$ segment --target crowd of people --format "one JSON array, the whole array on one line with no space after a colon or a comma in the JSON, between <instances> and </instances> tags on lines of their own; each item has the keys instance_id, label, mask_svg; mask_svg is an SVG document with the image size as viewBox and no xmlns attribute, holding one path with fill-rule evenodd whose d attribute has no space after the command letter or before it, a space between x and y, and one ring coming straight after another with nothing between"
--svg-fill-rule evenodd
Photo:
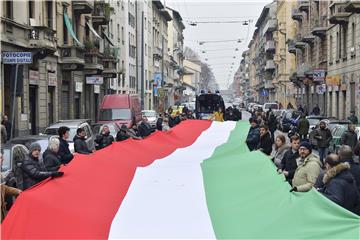
<instances>
[{"instance_id":1,"label":"crowd of people","mask_svg":"<svg viewBox=\"0 0 360 240\"><path fill-rule=\"evenodd\" d=\"M267 113L259 111L253 113L253 115L250 119L250 129L246 141L248 146L251 151L258 150L269 156L276 167L279 174L283 174L286 180L291 186L290 192L296 191L301 192L305 192L315 188L326 197L341 206L356 214L360 215L360 165L354 159L360 155L360 142L357 138L354 124L349 124L348 129L341 137L341 146L337 153L328 154L329 144L332 138L331 132L327 127L325 122L321 120L319 129L316 129L314 136L317 141L319 156L313 153L313 148L307 138L309 129L309 123L305 116L304 112L298 123L299 133L290 137L290 146L287 145L285 135L279 134L275 137L274 133L276 129L272 110L270 109Z\"/></svg>"}]
</instances>

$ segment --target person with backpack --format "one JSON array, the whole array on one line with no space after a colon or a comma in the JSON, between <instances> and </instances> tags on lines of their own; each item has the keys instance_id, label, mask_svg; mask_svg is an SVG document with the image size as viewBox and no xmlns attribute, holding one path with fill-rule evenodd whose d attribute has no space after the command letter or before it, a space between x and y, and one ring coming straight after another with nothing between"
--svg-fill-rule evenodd
<instances>
[{"instance_id":1,"label":"person with backpack","mask_svg":"<svg viewBox=\"0 0 360 240\"><path fill-rule=\"evenodd\" d=\"M38 143L32 143L29 148L29 153L24 160L21 165L21 169L23 174L23 186L24 190L29 188L45 179L49 177L59 177L63 176L64 173L60 171L48 171L46 170L44 165L41 161L40 159L41 147Z\"/></svg>"}]
</instances>

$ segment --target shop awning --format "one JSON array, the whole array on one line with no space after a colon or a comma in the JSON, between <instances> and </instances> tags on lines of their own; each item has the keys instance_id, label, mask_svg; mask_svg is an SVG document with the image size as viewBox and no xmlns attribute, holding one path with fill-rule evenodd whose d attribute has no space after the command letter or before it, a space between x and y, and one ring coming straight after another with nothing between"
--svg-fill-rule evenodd
<instances>
[{"instance_id":1,"label":"shop awning","mask_svg":"<svg viewBox=\"0 0 360 240\"><path fill-rule=\"evenodd\" d=\"M64 18L65 24L66 26L68 31L72 37L76 42L78 44L81 46L83 45L77 38L75 32L73 30L71 22L69 18L69 17L65 11L64 14Z\"/></svg>"},{"instance_id":2,"label":"shop awning","mask_svg":"<svg viewBox=\"0 0 360 240\"><path fill-rule=\"evenodd\" d=\"M86 23L90 30L97 38L102 39L93 27L89 22L86 22Z\"/></svg>"},{"instance_id":3,"label":"shop awning","mask_svg":"<svg viewBox=\"0 0 360 240\"><path fill-rule=\"evenodd\" d=\"M104 31L102 32L105 37L105 38L109 43L110 45L115 46L112 42L110 38L108 37L110 36L106 36L108 35L104 32L106 31Z\"/></svg>"}]
</instances>

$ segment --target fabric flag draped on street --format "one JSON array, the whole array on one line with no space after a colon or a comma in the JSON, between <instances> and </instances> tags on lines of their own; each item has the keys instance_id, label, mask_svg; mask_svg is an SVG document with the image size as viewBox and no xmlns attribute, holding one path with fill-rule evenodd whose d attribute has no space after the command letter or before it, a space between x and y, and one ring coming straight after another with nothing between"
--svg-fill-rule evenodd
<instances>
[{"instance_id":1,"label":"fabric flag draped on street","mask_svg":"<svg viewBox=\"0 0 360 240\"><path fill-rule=\"evenodd\" d=\"M360 239L360 218L328 200L315 190L305 193L289 193L290 187L282 175L278 175L272 162L260 152L249 152L245 142L249 126L248 122L217 122L188 120L167 132L158 132L141 141L132 140L116 143L91 155L77 155L73 161L61 169L66 173L63 177L46 181L22 193L9 213L2 226L2 239L37 239L41 238L84 239L154 238L259 239Z\"/></svg>"}]
</instances>

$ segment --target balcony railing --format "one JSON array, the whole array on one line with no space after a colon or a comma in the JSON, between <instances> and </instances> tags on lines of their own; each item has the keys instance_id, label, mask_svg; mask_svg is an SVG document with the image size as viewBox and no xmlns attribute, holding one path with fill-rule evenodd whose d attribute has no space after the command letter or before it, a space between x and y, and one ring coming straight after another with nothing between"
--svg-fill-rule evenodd
<instances>
[{"instance_id":1,"label":"balcony railing","mask_svg":"<svg viewBox=\"0 0 360 240\"><path fill-rule=\"evenodd\" d=\"M53 50L55 53L56 48L56 44L54 36L55 35L55 31L46 27L33 27L33 28L29 30L29 44L31 48L43 48Z\"/></svg>"},{"instance_id":2,"label":"balcony railing","mask_svg":"<svg viewBox=\"0 0 360 240\"><path fill-rule=\"evenodd\" d=\"M293 9L292 14L292 19L298 21L302 21L303 16L302 12L301 12L297 9Z\"/></svg>"},{"instance_id":3,"label":"balcony railing","mask_svg":"<svg viewBox=\"0 0 360 240\"><path fill-rule=\"evenodd\" d=\"M84 58L85 49L78 46L70 45L64 45L59 47L60 52L61 62L63 65L63 69L74 70L81 70L83 67L85 63Z\"/></svg>"},{"instance_id":4,"label":"balcony railing","mask_svg":"<svg viewBox=\"0 0 360 240\"><path fill-rule=\"evenodd\" d=\"M312 31L311 31L313 35L317 36L322 38L326 36L327 25L327 21L326 16L321 16L320 19L315 19L315 20L312 25Z\"/></svg>"},{"instance_id":5,"label":"balcony railing","mask_svg":"<svg viewBox=\"0 0 360 240\"><path fill-rule=\"evenodd\" d=\"M298 9L300 10L298 11L304 11L308 12L309 10L310 5L309 0L301 0L299 3Z\"/></svg>"},{"instance_id":6,"label":"balcony railing","mask_svg":"<svg viewBox=\"0 0 360 240\"><path fill-rule=\"evenodd\" d=\"M77 14L91 14L94 8L93 3L91 1L85 0L75 0L77 1L72 1L73 9Z\"/></svg>"},{"instance_id":7,"label":"balcony railing","mask_svg":"<svg viewBox=\"0 0 360 240\"><path fill-rule=\"evenodd\" d=\"M274 60L268 60L266 61L265 70L267 71L271 71L275 70L275 65Z\"/></svg>"},{"instance_id":8,"label":"balcony railing","mask_svg":"<svg viewBox=\"0 0 360 240\"><path fill-rule=\"evenodd\" d=\"M266 42L265 47L265 52L274 52L275 50L275 41L271 40L270 40Z\"/></svg>"},{"instance_id":9,"label":"balcony railing","mask_svg":"<svg viewBox=\"0 0 360 240\"><path fill-rule=\"evenodd\" d=\"M264 28L264 33L271 32L275 31L277 28L277 19L269 19L266 24Z\"/></svg>"},{"instance_id":10,"label":"balcony railing","mask_svg":"<svg viewBox=\"0 0 360 240\"><path fill-rule=\"evenodd\" d=\"M347 12L354 13L360 13L360 1L354 0L350 0L352 1L347 1L345 8L346 13Z\"/></svg>"},{"instance_id":11,"label":"balcony railing","mask_svg":"<svg viewBox=\"0 0 360 240\"><path fill-rule=\"evenodd\" d=\"M345 6L346 8L347 4L342 2L340 3L333 3L329 6L330 10L329 21L331 24L347 24L349 19L349 15L350 17L351 13L345 11Z\"/></svg>"},{"instance_id":12,"label":"balcony railing","mask_svg":"<svg viewBox=\"0 0 360 240\"><path fill-rule=\"evenodd\" d=\"M92 19L93 25L106 25L108 24L110 20L111 8L109 4L102 1L100 2L95 2L94 9L92 16Z\"/></svg>"}]
</instances>

